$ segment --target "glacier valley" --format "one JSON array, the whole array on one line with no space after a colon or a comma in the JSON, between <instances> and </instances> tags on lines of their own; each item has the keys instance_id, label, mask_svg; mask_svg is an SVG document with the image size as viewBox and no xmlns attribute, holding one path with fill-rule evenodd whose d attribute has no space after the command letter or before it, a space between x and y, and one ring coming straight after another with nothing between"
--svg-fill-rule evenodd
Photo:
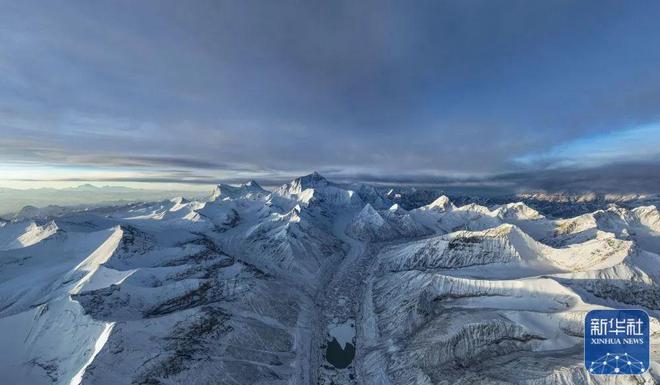
<instances>
[{"instance_id":1,"label":"glacier valley","mask_svg":"<svg viewBox=\"0 0 660 385\"><path fill-rule=\"evenodd\" d=\"M0 220L0 383L10 385L163 385L184 384L261 385L362 384L384 385L497 384L546 385L593 384L657 384L660 378L660 213L655 205L610 205L574 216L548 216L521 202L486 205L454 202L443 195L417 207L403 205L369 184L336 184L315 173L296 179L270 192L252 181L240 186L218 185L208 198L197 200L178 199L61 211L57 215ZM641 308L651 315L652 362L649 371L639 376L591 376L583 366L583 319L590 309Z\"/></svg>"}]
</instances>

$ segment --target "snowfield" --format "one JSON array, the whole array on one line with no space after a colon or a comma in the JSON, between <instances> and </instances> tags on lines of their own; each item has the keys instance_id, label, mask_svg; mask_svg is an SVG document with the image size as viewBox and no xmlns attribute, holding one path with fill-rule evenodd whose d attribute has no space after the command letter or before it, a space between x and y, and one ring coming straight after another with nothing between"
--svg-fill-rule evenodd
<instances>
[{"instance_id":1,"label":"snowfield","mask_svg":"<svg viewBox=\"0 0 660 385\"><path fill-rule=\"evenodd\" d=\"M425 205L407 210L370 185L338 185L315 173L292 181L271 192L252 181L240 186L219 185L206 200L190 201L183 198L71 212L65 210L47 218L19 217L0 226L0 383L13 385L224 384L312 385L349 384L498 384L657 384L660 378L660 214L654 205L628 208L615 205L571 218L549 218L521 202L487 207L476 204L457 205L444 195ZM652 366L641 376L592 376L582 366L583 315L591 309L628 307L645 309L652 318Z\"/></svg>"}]
</instances>

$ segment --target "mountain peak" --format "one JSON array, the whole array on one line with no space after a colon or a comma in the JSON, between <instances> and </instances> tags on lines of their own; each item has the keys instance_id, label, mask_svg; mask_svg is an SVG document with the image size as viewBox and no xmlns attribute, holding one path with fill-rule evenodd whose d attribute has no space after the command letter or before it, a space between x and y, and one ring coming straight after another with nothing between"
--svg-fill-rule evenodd
<instances>
[{"instance_id":1,"label":"mountain peak","mask_svg":"<svg viewBox=\"0 0 660 385\"><path fill-rule=\"evenodd\" d=\"M288 196L296 194L300 194L304 191L308 189L315 189L328 186L330 182L317 172L312 173L304 176L299 177L284 185L280 187L279 191L281 195Z\"/></svg>"},{"instance_id":2,"label":"mountain peak","mask_svg":"<svg viewBox=\"0 0 660 385\"><path fill-rule=\"evenodd\" d=\"M233 186L221 183L216 186L211 195L210 201L229 198L229 199L246 198L259 198L269 193L261 187L256 181L251 180L246 183L239 186Z\"/></svg>"},{"instance_id":3,"label":"mountain peak","mask_svg":"<svg viewBox=\"0 0 660 385\"><path fill-rule=\"evenodd\" d=\"M294 182L298 182L302 187L307 188L314 187L318 185L326 185L329 183L328 180L319 173L315 171L313 173L300 177L294 180Z\"/></svg>"},{"instance_id":4,"label":"mountain peak","mask_svg":"<svg viewBox=\"0 0 660 385\"><path fill-rule=\"evenodd\" d=\"M439 209L445 211L453 208L454 206L452 202L450 200L446 195L442 195L439 197L427 206L428 208L433 209Z\"/></svg>"},{"instance_id":5,"label":"mountain peak","mask_svg":"<svg viewBox=\"0 0 660 385\"><path fill-rule=\"evenodd\" d=\"M66 190L73 191L90 192L94 192L100 190L100 188L96 186L89 183L85 183L74 187L70 187L66 188Z\"/></svg>"},{"instance_id":6,"label":"mountain peak","mask_svg":"<svg viewBox=\"0 0 660 385\"><path fill-rule=\"evenodd\" d=\"M522 202L517 202L513 203L510 203L500 206L497 210L499 216L503 218L516 219L538 219L542 218L539 212L528 206Z\"/></svg>"},{"instance_id":7,"label":"mountain peak","mask_svg":"<svg viewBox=\"0 0 660 385\"><path fill-rule=\"evenodd\" d=\"M190 203L190 201L182 196L176 196L178 197L174 197L169 200L171 202L179 205L183 204Z\"/></svg>"},{"instance_id":8,"label":"mountain peak","mask_svg":"<svg viewBox=\"0 0 660 385\"><path fill-rule=\"evenodd\" d=\"M389 211L392 212L405 212L405 210L397 203L396 203L391 206L390 205Z\"/></svg>"},{"instance_id":9,"label":"mountain peak","mask_svg":"<svg viewBox=\"0 0 660 385\"><path fill-rule=\"evenodd\" d=\"M354 221L362 224L362 226L366 225L379 227L384 225L385 221L381 215L375 210L371 204L367 203L363 208L357 215Z\"/></svg>"},{"instance_id":10,"label":"mountain peak","mask_svg":"<svg viewBox=\"0 0 660 385\"><path fill-rule=\"evenodd\" d=\"M264 189L254 180L249 180L249 181L243 184L243 186L250 188L259 189Z\"/></svg>"}]
</instances>

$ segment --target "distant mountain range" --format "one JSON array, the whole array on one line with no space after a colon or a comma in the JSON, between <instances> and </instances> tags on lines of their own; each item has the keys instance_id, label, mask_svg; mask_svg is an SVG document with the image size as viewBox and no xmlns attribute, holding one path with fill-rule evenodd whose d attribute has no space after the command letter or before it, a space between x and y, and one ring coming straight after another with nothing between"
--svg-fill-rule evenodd
<instances>
[{"instance_id":1,"label":"distant mountain range","mask_svg":"<svg viewBox=\"0 0 660 385\"><path fill-rule=\"evenodd\" d=\"M396 203L406 210L428 204L440 195L447 195L457 204L477 203L487 205L500 204L513 201L521 201L549 216L565 216L576 215L604 208L613 203L628 207L645 204L660 204L660 194L607 194L591 192L587 193L550 192L499 193L453 188L449 189L438 187L378 186L358 183L336 184L347 189L355 190L358 195L370 194L377 195L382 202ZM0 188L0 217L7 218L17 214L22 216L21 210L31 212L40 209L41 215L70 209L72 207L86 208L114 204L160 200L180 196L188 198L200 198L209 195L205 192L182 190L160 190L138 189L121 186L97 186L90 184L83 184L79 186L59 189L53 188L18 189ZM221 191L226 195L239 188L228 184L219 184L209 194L217 194ZM254 185L270 194L255 181L250 181L242 185L249 189Z\"/></svg>"},{"instance_id":2,"label":"distant mountain range","mask_svg":"<svg viewBox=\"0 0 660 385\"><path fill-rule=\"evenodd\" d=\"M119 186L105 186L99 187L89 184L84 184L80 186L60 189L52 188L20 189L0 188L0 215L6 216L11 213L15 213L24 207L29 206L42 208L48 206L78 206L85 207L103 205L114 203L124 203L140 201L150 201L170 198L176 196L198 197L200 192L182 191L162 191L142 189L136 189Z\"/></svg>"}]
</instances>

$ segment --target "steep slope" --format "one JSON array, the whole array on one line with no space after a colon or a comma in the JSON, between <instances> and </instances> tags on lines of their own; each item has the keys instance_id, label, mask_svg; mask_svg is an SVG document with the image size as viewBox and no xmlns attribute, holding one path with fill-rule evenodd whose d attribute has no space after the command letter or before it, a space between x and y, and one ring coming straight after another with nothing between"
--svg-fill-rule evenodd
<instances>
[{"instance_id":1,"label":"steep slope","mask_svg":"<svg viewBox=\"0 0 660 385\"><path fill-rule=\"evenodd\" d=\"M69 298L70 293L77 291L80 287L93 285L98 286L120 281L122 276L99 270L101 265L112 253L121 235L121 229L115 228L97 232L72 234L62 232L39 243L19 250L6 251L0 253L0 327L0 343L5 348L0 364L5 380L9 383L34 384L69 383L91 358L93 348L102 337L107 324L88 316L80 306Z\"/></svg>"},{"instance_id":2,"label":"steep slope","mask_svg":"<svg viewBox=\"0 0 660 385\"><path fill-rule=\"evenodd\" d=\"M405 383L428 384L448 383L529 384L637 383L654 384L658 379L657 368L643 375L619 379L589 377L582 364L582 334L584 313L593 308L636 306L658 317L658 255L639 250L633 241L617 238L616 234L597 231L592 240L555 249L540 243L515 226L506 224L480 231L460 231L416 241L407 242L384 248L378 257L379 262L367 283L363 320L358 335L364 342L363 376L379 383ZM660 324L654 319L651 333L660 336Z\"/></svg>"},{"instance_id":3,"label":"steep slope","mask_svg":"<svg viewBox=\"0 0 660 385\"><path fill-rule=\"evenodd\" d=\"M117 251L105 265L132 272L123 282L106 287L83 289L73 296L92 317L114 325L105 346L94 359L94 365L86 370L82 378L85 384L112 384L127 381L141 383L207 383L213 379L216 383L247 382L285 383L282 379L294 375L291 363L294 358L294 331L298 314L305 302L297 292L291 291L259 269L222 252L211 239L192 235L173 237L170 242L155 241L159 236L134 231L123 239Z\"/></svg>"},{"instance_id":4,"label":"steep slope","mask_svg":"<svg viewBox=\"0 0 660 385\"><path fill-rule=\"evenodd\" d=\"M356 215L349 227L349 232L356 238L364 240L384 240L393 238L397 236L397 232L370 204L366 204L362 210Z\"/></svg>"},{"instance_id":5,"label":"steep slope","mask_svg":"<svg viewBox=\"0 0 660 385\"><path fill-rule=\"evenodd\" d=\"M39 225L33 221L22 221L18 222L6 222L0 229L0 250L7 250L16 249L33 245L53 235L58 231L58 227L56 223L52 221Z\"/></svg>"},{"instance_id":6,"label":"steep slope","mask_svg":"<svg viewBox=\"0 0 660 385\"><path fill-rule=\"evenodd\" d=\"M628 209L612 205L605 210L599 210L573 218L556 221L555 237L565 242L582 242L595 236L598 230L612 233L622 239L632 239L643 248L656 253L660 253L660 213L655 206L642 206L632 209Z\"/></svg>"},{"instance_id":7,"label":"steep slope","mask_svg":"<svg viewBox=\"0 0 660 385\"><path fill-rule=\"evenodd\" d=\"M401 208L398 204L394 204L388 209L377 211L368 202L364 207L353 219L347 230L352 237L365 241L383 241L392 240L398 238L410 238L424 236L433 232L419 222L407 211Z\"/></svg>"},{"instance_id":8,"label":"steep slope","mask_svg":"<svg viewBox=\"0 0 660 385\"><path fill-rule=\"evenodd\" d=\"M247 229L245 233L245 242L240 245L242 254L251 254L259 257L260 261L253 261L269 270L282 272L282 274L295 276L302 282L312 282L318 275L326 262L342 253L341 243L328 233L326 228L315 219L314 212L297 205L285 214L273 213L263 220Z\"/></svg>"}]
</instances>

